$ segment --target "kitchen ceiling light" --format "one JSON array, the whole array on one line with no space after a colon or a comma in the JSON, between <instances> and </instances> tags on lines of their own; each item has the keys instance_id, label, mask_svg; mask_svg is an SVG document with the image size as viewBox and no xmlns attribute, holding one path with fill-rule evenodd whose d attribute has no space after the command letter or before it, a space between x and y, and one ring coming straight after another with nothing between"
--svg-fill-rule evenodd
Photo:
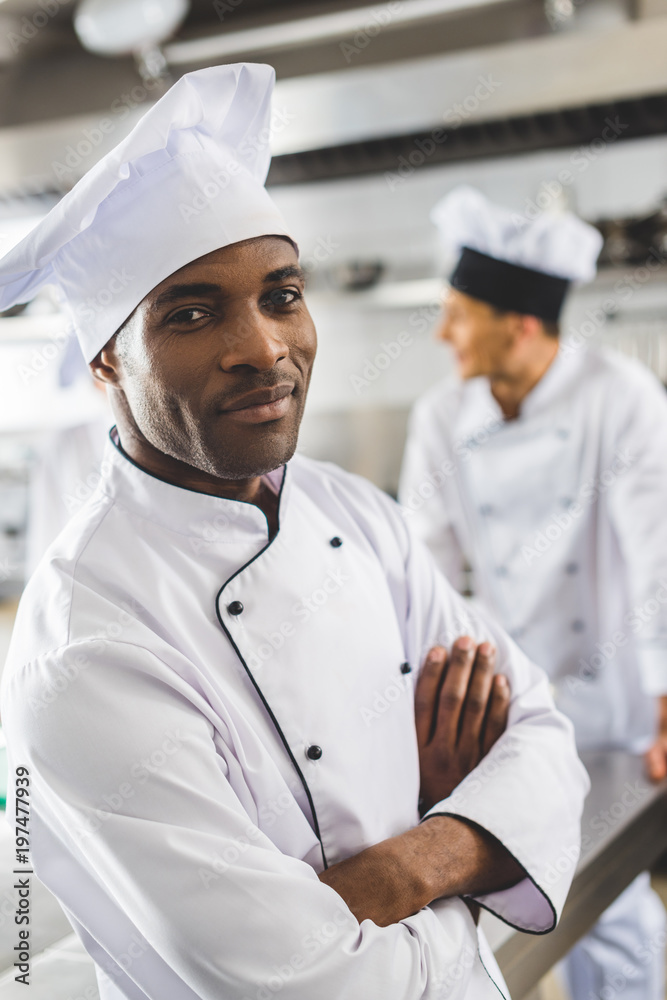
<instances>
[{"instance_id":1,"label":"kitchen ceiling light","mask_svg":"<svg viewBox=\"0 0 667 1000\"><path fill-rule=\"evenodd\" d=\"M171 36L183 21L189 9L189 0L82 0L74 13L74 27L81 44L88 50L100 55L117 56L151 50Z\"/></svg>"}]
</instances>

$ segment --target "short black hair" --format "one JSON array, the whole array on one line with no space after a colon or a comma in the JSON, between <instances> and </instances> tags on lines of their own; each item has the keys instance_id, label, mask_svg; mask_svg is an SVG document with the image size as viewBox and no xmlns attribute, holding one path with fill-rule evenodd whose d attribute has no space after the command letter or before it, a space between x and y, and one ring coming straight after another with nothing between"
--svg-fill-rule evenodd
<instances>
[{"instance_id":1,"label":"short black hair","mask_svg":"<svg viewBox=\"0 0 667 1000\"><path fill-rule=\"evenodd\" d=\"M560 326L557 321L547 320L537 317L540 321L547 336L558 338L560 334ZM509 312L509 310L503 310L491 305L494 314L498 317L506 316Z\"/></svg>"}]
</instances>

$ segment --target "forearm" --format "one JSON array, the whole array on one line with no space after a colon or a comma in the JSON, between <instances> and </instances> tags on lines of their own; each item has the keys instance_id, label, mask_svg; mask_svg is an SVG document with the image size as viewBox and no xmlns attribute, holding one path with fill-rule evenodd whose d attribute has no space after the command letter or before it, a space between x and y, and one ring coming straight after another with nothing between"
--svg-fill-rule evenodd
<instances>
[{"instance_id":1,"label":"forearm","mask_svg":"<svg viewBox=\"0 0 667 1000\"><path fill-rule=\"evenodd\" d=\"M667 695L663 695L658 698L659 729L660 734L667 734Z\"/></svg>"},{"instance_id":2,"label":"forearm","mask_svg":"<svg viewBox=\"0 0 667 1000\"><path fill-rule=\"evenodd\" d=\"M515 884L525 877L524 870L495 837L475 826L453 817L435 816L401 835L388 839L321 873L320 878L340 894L359 921L369 918L382 927L408 917L437 898L493 892Z\"/></svg>"}]
</instances>

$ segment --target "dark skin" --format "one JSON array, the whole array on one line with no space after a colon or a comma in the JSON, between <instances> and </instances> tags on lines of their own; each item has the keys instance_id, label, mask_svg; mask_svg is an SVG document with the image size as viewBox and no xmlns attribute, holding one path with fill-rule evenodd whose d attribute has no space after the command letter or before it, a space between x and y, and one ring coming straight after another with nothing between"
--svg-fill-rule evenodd
<instances>
[{"instance_id":1,"label":"dark skin","mask_svg":"<svg viewBox=\"0 0 667 1000\"><path fill-rule=\"evenodd\" d=\"M261 475L283 465L294 453L316 349L315 328L304 301L304 277L292 244L281 237L263 237L220 249L190 263L156 286L135 309L121 332L109 341L91 364L93 375L107 385L123 449L137 464L161 478L188 489L257 504L275 528L278 499L262 485ZM247 413L259 407L234 408L245 402L258 402L279 411Z\"/></svg>"},{"instance_id":2,"label":"dark skin","mask_svg":"<svg viewBox=\"0 0 667 1000\"><path fill-rule=\"evenodd\" d=\"M269 537L277 532L277 499L262 481L262 475L282 466L294 453L316 350L316 331L303 297L304 279L294 246L286 238L267 236L237 243L212 252L176 271L152 290L90 364L93 375L108 388L122 449L143 469L180 487L257 505L266 514ZM504 847L487 832L454 817L436 817L325 870L319 877L342 896L360 921L369 917L382 926L403 919L438 897L496 891L519 881L526 874ZM416 711L423 799L426 807L447 796L481 759L505 728L510 695L506 680L494 677L494 652L487 642L478 647L467 637L456 641L449 657L441 647L431 651L417 684Z\"/></svg>"}]
</instances>

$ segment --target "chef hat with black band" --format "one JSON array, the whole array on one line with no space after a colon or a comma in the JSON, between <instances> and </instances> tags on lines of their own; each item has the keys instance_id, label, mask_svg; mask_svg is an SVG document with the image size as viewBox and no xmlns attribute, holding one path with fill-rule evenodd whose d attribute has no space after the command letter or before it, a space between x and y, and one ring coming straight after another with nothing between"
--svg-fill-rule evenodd
<instances>
[{"instance_id":1,"label":"chef hat with black band","mask_svg":"<svg viewBox=\"0 0 667 1000\"><path fill-rule=\"evenodd\" d=\"M583 283L592 280L596 272L596 263L603 241L598 230L570 213L543 213L531 221L489 201L479 192L467 185L455 189L439 201L432 210L431 219L437 227L442 242L453 253L458 254L458 261L449 280L452 287L499 309L537 316L547 322L557 322L567 291L573 282Z\"/></svg>"},{"instance_id":2,"label":"chef hat with black band","mask_svg":"<svg viewBox=\"0 0 667 1000\"><path fill-rule=\"evenodd\" d=\"M184 75L142 118L128 136L98 162L17 246L0 259L0 311L33 298L45 285L55 286L71 319L86 362L92 360L143 299L158 284L181 267L214 250L250 238L268 235L290 236L285 223L264 186L270 162L271 97L276 74L270 65L242 63L205 69Z\"/></svg>"}]
</instances>

